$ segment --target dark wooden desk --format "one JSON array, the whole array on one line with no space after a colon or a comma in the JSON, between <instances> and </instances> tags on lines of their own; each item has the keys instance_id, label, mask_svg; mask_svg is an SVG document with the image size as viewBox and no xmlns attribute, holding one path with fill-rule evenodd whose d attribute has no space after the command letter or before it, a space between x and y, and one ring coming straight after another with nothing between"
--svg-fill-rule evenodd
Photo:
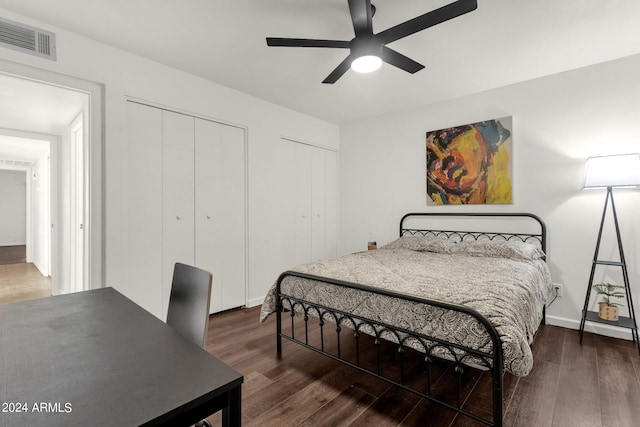
<instances>
[{"instance_id":1,"label":"dark wooden desk","mask_svg":"<svg viewBox=\"0 0 640 427\"><path fill-rule=\"evenodd\" d=\"M174 330L111 288L84 292L29 301L0 305L0 427L29 425L52 426L122 426L190 425L219 410L223 410L223 424L236 427L241 425L241 375L201 348L178 335Z\"/></svg>"}]
</instances>

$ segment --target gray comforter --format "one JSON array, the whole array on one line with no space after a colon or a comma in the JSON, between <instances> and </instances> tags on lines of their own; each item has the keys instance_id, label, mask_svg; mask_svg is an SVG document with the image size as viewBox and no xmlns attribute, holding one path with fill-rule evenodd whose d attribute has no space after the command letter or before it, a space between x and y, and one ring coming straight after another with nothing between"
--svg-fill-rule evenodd
<instances>
[{"instance_id":1,"label":"gray comforter","mask_svg":"<svg viewBox=\"0 0 640 427\"><path fill-rule=\"evenodd\" d=\"M403 238L378 250L357 253L333 259L314 262L297 267L295 271L368 285L429 299L468 306L483 314L496 328L502 340L505 370L520 376L528 375L534 364L530 344L541 320L543 307L553 288L548 268L541 252L528 244L481 242L443 243L441 239L417 244L409 239ZM283 281L282 292L361 316L489 352L492 344L487 334L477 321L464 314L451 312L426 305L289 276ZM261 313L261 321L276 310L275 283L266 296Z\"/></svg>"}]
</instances>

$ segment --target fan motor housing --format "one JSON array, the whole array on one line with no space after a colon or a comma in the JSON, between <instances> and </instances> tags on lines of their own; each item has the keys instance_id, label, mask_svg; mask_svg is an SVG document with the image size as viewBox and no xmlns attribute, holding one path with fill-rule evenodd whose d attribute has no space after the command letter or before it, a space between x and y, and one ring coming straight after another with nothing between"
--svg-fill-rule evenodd
<instances>
[{"instance_id":1,"label":"fan motor housing","mask_svg":"<svg viewBox=\"0 0 640 427\"><path fill-rule=\"evenodd\" d=\"M381 57L383 44L382 39L378 36L374 34L368 36L359 36L351 40L349 44L350 50L351 55L355 58L367 55L371 55Z\"/></svg>"}]
</instances>

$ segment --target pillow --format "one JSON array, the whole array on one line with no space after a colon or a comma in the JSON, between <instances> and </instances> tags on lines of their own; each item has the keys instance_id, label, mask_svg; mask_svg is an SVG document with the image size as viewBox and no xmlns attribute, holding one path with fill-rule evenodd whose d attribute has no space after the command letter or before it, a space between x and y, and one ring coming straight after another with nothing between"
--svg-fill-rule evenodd
<instances>
[{"instance_id":1,"label":"pillow","mask_svg":"<svg viewBox=\"0 0 640 427\"><path fill-rule=\"evenodd\" d=\"M472 256L502 258L528 260L540 259L545 257L544 252L537 246L529 243L518 241L511 241L473 240L471 241L464 241L456 244L452 253L461 254Z\"/></svg>"},{"instance_id":2,"label":"pillow","mask_svg":"<svg viewBox=\"0 0 640 427\"><path fill-rule=\"evenodd\" d=\"M423 252L452 253L456 243L446 238L430 236L423 236L405 235L388 244L381 247L380 249L406 249Z\"/></svg>"}]
</instances>

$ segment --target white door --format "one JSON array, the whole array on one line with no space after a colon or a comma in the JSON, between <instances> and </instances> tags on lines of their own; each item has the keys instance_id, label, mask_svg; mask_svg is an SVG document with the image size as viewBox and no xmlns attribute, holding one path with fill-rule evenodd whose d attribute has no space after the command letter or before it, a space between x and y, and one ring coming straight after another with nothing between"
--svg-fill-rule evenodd
<instances>
[{"instance_id":1,"label":"white door","mask_svg":"<svg viewBox=\"0 0 640 427\"><path fill-rule=\"evenodd\" d=\"M212 273L213 281L210 312L217 312L246 304L246 226L245 199L245 137L243 129L196 118L195 128L195 265Z\"/></svg>"},{"instance_id":2,"label":"white door","mask_svg":"<svg viewBox=\"0 0 640 427\"><path fill-rule=\"evenodd\" d=\"M280 214L278 244L277 249L282 268L286 269L315 260L335 257L337 253L338 178L338 164L337 155L335 151L282 138L276 146L276 156L279 162L276 168L278 187L273 193L274 202L280 205Z\"/></svg>"},{"instance_id":3,"label":"white door","mask_svg":"<svg viewBox=\"0 0 640 427\"><path fill-rule=\"evenodd\" d=\"M325 154L326 150L315 147L309 147L311 158L311 168L310 172L311 178L310 188L311 200L311 260L315 260L327 258L325 249L326 245L326 200L327 196L325 162Z\"/></svg>"},{"instance_id":4,"label":"white door","mask_svg":"<svg viewBox=\"0 0 640 427\"><path fill-rule=\"evenodd\" d=\"M311 147L304 144L297 143L293 145L294 155L294 162L293 166L294 174L293 180L295 188L294 195L296 203L295 234L295 256L294 265L306 263L312 260L312 243L311 238L312 228L312 195L311 191L312 169L312 164Z\"/></svg>"},{"instance_id":5,"label":"white door","mask_svg":"<svg viewBox=\"0 0 640 427\"><path fill-rule=\"evenodd\" d=\"M162 249L162 110L127 101L126 144L126 188L121 189L125 195L125 204L129 209L124 215L126 219L126 233L119 237L122 241L116 245L126 249L124 282L116 284L119 291L157 317L162 319L162 286L163 282Z\"/></svg>"},{"instance_id":6,"label":"white door","mask_svg":"<svg viewBox=\"0 0 640 427\"><path fill-rule=\"evenodd\" d=\"M84 128L82 114L80 114L71 127L69 152L70 154L70 178L69 182L70 190L70 212L71 216L70 225L70 259L69 292L78 292L89 288L84 276L85 221L84 220L85 205L84 166Z\"/></svg>"},{"instance_id":7,"label":"white door","mask_svg":"<svg viewBox=\"0 0 640 427\"><path fill-rule=\"evenodd\" d=\"M163 223L162 227L163 275L163 319L166 319L171 288L174 265L178 262L190 265L194 265L194 205L195 201L194 190L194 117L163 110L162 115L162 151L163 155L162 166L162 213Z\"/></svg>"},{"instance_id":8,"label":"white door","mask_svg":"<svg viewBox=\"0 0 640 427\"><path fill-rule=\"evenodd\" d=\"M337 178L337 153L333 151L300 143L292 143L291 149L294 153L294 159L291 167L293 171L295 210L296 210L294 243L295 251L294 265L297 265L316 260L335 257L337 252Z\"/></svg>"},{"instance_id":9,"label":"white door","mask_svg":"<svg viewBox=\"0 0 640 427\"><path fill-rule=\"evenodd\" d=\"M298 190L296 159L296 152L295 148L298 144L290 140L281 138L275 146L273 156L279 161L273 168L273 173L276 177L275 182L268 195L276 206L278 230L271 239L275 240L273 249L278 250L278 264L274 270L275 274L288 270L298 265L296 253L296 236L299 219L301 214L298 210L297 193L303 189Z\"/></svg>"},{"instance_id":10,"label":"white door","mask_svg":"<svg viewBox=\"0 0 640 427\"><path fill-rule=\"evenodd\" d=\"M309 147L311 154L311 195L312 199L311 206L312 215L311 226L311 259L314 260L331 258L337 256L337 244L337 178L338 174L337 165L337 155L335 151L314 147Z\"/></svg>"}]
</instances>

